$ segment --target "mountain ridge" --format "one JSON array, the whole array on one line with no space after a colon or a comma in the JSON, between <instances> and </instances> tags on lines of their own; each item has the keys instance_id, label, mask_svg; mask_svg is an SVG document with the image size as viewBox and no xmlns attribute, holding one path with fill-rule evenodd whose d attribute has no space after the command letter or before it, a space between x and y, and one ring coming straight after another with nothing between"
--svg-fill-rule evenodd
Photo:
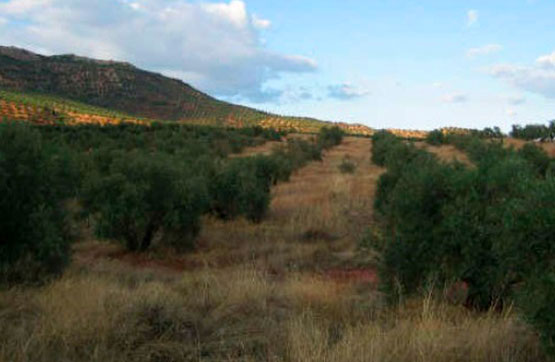
<instances>
[{"instance_id":1,"label":"mountain ridge","mask_svg":"<svg viewBox=\"0 0 555 362\"><path fill-rule=\"evenodd\" d=\"M9 90L50 94L93 105L123 112L139 117L177 121L208 117L215 117L223 119L242 113L251 118L261 118L265 113L256 110L218 100L177 79L166 77L158 73L143 70L129 63L107 60L99 60L70 54L47 56L14 47L0 47L0 86Z\"/></svg>"}]
</instances>

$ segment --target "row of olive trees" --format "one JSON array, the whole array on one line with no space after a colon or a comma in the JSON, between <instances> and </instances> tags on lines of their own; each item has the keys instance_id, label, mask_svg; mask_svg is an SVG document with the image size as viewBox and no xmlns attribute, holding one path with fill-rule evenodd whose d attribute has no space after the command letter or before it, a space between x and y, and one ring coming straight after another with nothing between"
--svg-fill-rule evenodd
<instances>
[{"instance_id":1,"label":"row of olive trees","mask_svg":"<svg viewBox=\"0 0 555 362\"><path fill-rule=\"evenodd\" d=\"M0 277L5 281L35 280L61 271L68 260L71 231L67 221L76 217L88 217L99 237L120 241L131 251L146 251L156 242L182 250L192 249L202 215L211 214L226 220L244 217L254 222L260 222L266 214L270 203L270 186L278 182L288 180L292 172L312 160L320 160L323 147L340 142L335 133L325 130L313 141L292 140L271 155L242 158L227 158L230 149L218 145L234 143L242 147L258 143L259 138L276 139L278 134L263 129L226 130L202 127L156 125L150 128L135 126L89 127L34 127L16 123L0 125L0 226L2 242L0 246ZM69 213L66 204L69 199L76 200L83 210L77 215Z\"/></svg>"},{"instance_id":2,"label":"row of olive trees","mask_svg":"<svg viewBox=\"0 0 555 362\"><path fill-rule=\"evenodd\" d=\"M381 242L383 257L380 274L382 286L394 300L420 291L431 283L447 284L464 281L468 288L466 306L479 309L502 308L504 304L516 301L530 321L539 328L548 349L555 348L555 313L552 309L555 272L554 256L555 250L555 163L548 158L548 167L542 167L547 157L538 147L530 146L520 151L505 148L500 144L469 137L459 139L460 146L467 151L475 167L440 162L431 154L406 143L387 133L377 133L374 137L372 160L388 169L379 180L375 207L378 218L384 230L385 240Z\"/></svg>"}]
</instances>

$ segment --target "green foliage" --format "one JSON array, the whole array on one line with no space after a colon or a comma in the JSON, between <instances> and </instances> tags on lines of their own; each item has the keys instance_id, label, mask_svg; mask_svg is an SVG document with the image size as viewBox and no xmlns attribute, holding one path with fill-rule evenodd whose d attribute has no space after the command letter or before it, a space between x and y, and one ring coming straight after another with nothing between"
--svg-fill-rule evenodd
<instances>
[{"instance_id":1,"label":"green foliage","mask_svg":"<svg viewBox=\"0 0 555 362\"><path fill-rule=\"evenodd\" d=\"M73 127L62 125L44 127L0 124L0 183L3 193L0 205L2 240L0 247L0 267L3 279L18 279L25 273L44 274L61 270L68 257L68 234L76 232L64 222L87 215L99 236L123 242L130 251L146 251L156 242L183 250L194 247L194 239L200 229L200 219L203 214L212 213L226 220L242 216L254 222L260 222L266 214L270 203L270 187L276 183L288 180L293 171L313 160L321 160L322 145L340 142L334 130L323 132L321 137L308 141L293 138L282 148L267 156L227 159L229 154L268 140L280 140L284 133L259 127L236 129L153 123L150 127L130 124L107 126L86 125ZM71 205L71 216L66 215L64 204Z\"/></svg>"},{"instance_id":2,"label":"green foliage","mask_svg":"<svg viewBox=\"0 0 555 362\"><path fill-rule=\"evenodd\" d=\"M518 298L520 307L527 321L531 324L538 330L545 348L549 355L555 358L555 309L552 307L555 300L555 271L553 267L550 270L538 271L538 273L529 279L526 285L520 293Z\"/></svg>"},{"instance_id":3,"label":"green foliage","mask_svg":"<svg viewBox=\"0 0 555 362\"><path fill-rule=\"evenodd\" d=\"M238 158L230 161L218 167L215 172L210 181L209 189L211 197L211 209L214 214L221 218L229 220L242 215L254 222L260 222L266 213L269 205L270 198L269 191L272 181L272 175L267 174L266 163L257 158Z\"/></svg>"},{"instance_id":4,"label":"green foliage","mask_svg":"<svg viewBox=\"0 0 555 362\"><path fill-rule=\"evenodd\" d=\"M555 135L555 121L551 121L548 125L537 124L533 124L524 126L517 125L513 125L510 134L512 137L522 139L529 140L550 138L552 139Z\"/></svg>"},{"instance_id":5,"label":"green foliage","mask_svg":"<svg viewBox=\"0 0 555 362\"><path fill-rule=\"evenodd\" d=\"M400 144L401 140L391 133L386 131L377 131L372 137L372 157L371 159L373 163L379 166L385 166L386 158L391 146L394 144Z\"/></svg>"},{"instance_id":6,"label":"green foliage","mask_svg":"<svg viewBox=\"0 0 555 362\"><path fill-rule=\"evenodd\" d=\"M128 249L134 251L147 251L157 233L162 233L162 241L166 241L178 233L181 240L172 242L180 249L191 248L193 240L200 229L200 217L207 208L207 196L202 181L189 174L190 165L180 164L178 160L167 157L136 152L122 153L113 158L106 173L90 175L84 187L83 198L85 208L98 217L97 231L99 236L124 240Z\"/></svg>"},{"instance_id":7,"label":"green foliage","mask_svg":"<svg viewBox=\"0 0 555 362\"><path fill-rule=\"evenodd\" d=\"M352 161L348 158L343 158L343 160L342 161L338 167L341 173L347 173L351 174L355 172L357 167L357 165Z\"/></svg>"},{"instance_id":8,"label":"green foliage","mask_svg":"<svg viewBox=\"0 0 555 362\"><path fill-rule=\"evenodd\" d=\"M318 137L318 142L320 147L324 149L328 149L334 146L341 144L344 136L344 133L339 127L335 126L333 127L325 127L321 128Z\"/></svg>"},{"instance_id":9,"label":"green foliage","mask_svg":"<svg viewBox=\"0 0 555 362\"><path fill-rule=\"evenodd\" d=\"M446 142L446 138L444 134L441 130L434 130L430 132L429 132L426 138L426 142L430 144L430 145L434 145L437 146L442 145Z\"/></svg>"},{"instance_id":10,"label":"green foliage","mask_svg":"<svg viewBox=\"0 0 555 362\"><path fill-rule=\"evenodd\" d=\"M38 281L50 275L60 273L68 262L69 254L69 242L64 224L65 214L61 201L69 195L73 187L71 178L63 179L64 173L69 176L75 168L70 164L69 157L44 143L39 133L27 126L19 124L5 124L0 126L0 229L2 234L0 238L0 279L5 282Z\"/></svg>"},{"instance_id":11,"label":"green foliage","mask_svg":"<svg viewBox=\"0 0 555 362\"><path fill-rule=\"evenodd\" d=\"M545 176L546 175L552 161L551 159L543 149L531 143L527 143L519 150L519 154L530 163L532 164L537 174L541 176Z\"/></svg>"},{"instance_id":12,"label":"green foliage","mask_svg":"<svg viewBox=\"0 0 555 362\"><path fill-rule=\"evenodd\" d=\"M538 171L538 160L544 158L534 149L517 152L503 148L501 144L481 141L473 136L459 140L478 167L470 168L457 164L442 164L429 154L416 150L410 145L393 141L378 146L388 170L379 180L375 206L377 215L384 227L386 243L383 252L383 261L381 269L383 286L393 297L400 297L399 293L416 293L432 279L437 282L464 281L468 287L467 305L480 309L503 305L514 293L515 286L524 283L535 267L543 265L547 267L555 250L552 244L555 221L555 188L552 176Z\"/></svg>"}]
</instances>

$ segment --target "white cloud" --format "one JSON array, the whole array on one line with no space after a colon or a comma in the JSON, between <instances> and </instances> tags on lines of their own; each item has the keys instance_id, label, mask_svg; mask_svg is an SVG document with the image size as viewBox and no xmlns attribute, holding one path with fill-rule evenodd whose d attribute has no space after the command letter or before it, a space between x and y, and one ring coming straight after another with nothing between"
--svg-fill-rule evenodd
<instances>
[{"instance_id":1,"label":"white cloud","mask_svg":"<svg viewBox=\"0 0 555 362\"><path fill-rule=\"evenodd\" d=\"M252 17L252 22L255 28L260 29L266 29L270 27L271 25L271 21L266 19L259 18L258 16L254 15Z\"/></svg>"},{"instance_id":2,"label":"white cloud","mask_svg":"<svg viewBox=\"0 0 555 362\"><path fill-rule=\"evenodd\" d=\"M469 27L473 26L478 23L479 18L479 14L477 10L469 10L467 13L467 26Z\"/></svg>"},{"instance_id":3,"label":"white cloud","mask_svg":"<svg viewBox=\"0 0 555 362\"><path fill-rule=\"evenodd\" d=\"M468 96L462 93L450 93L452 94L447 94L442 97L442 101L446 103L463 103L467 101L468 101Z\"/></svg>"},{"instance_id":4,"label":"white cloud","mask_svg":"<svg viewBox=\"0 0 555 362\"><path fill-rule=\"evenodd\" d=\"M494 66L489 69L490 74L497 78L505 80L514 86L530 92L540 94L548 98L555 98L555 66L551 66L552 54L539 57L535 63L529 66L524 66L509 64L499 64Z\"/></svg>"},{"instance_id":5,"label":"white cloud","mask_svg":"<svg viewBox=\"0 0 555 362\"><path fill-rule=\"evenodd\" d=\"M433 84L432 82L432 87L437 88L439 89L444 88L444 84L441 82L434 82Z\"/></svg>"},{"instance_id":6,"label":"white cloud","mask_svg":"<svg viewBox=\"0 0 555 362\"><path fill-rule=\"evenodd\" d=\"M248 19L246 5L243 1L237 0L232 0L229 4L225 3L201 4L201 5L206 11L215 15L219 18L224 19L228 21L236 26L240 28L247 26Z\"/></svg>"},{"instance_id":7,"label":"white cloud","mask_svg":"<svg viewBox=\"0 0 555 362\"><path fill-rule=\"evenodd\" d=\"M177 77L209 93L235 99L243 99L255 102L266 102L279 98L280 90L268 88L265 83L286 73L301 73L314 71L318 66L314 60L303 56L273 52L264 46L259 31L270 26L270 22L250 14L244 1L236 0L209 3L186 0L99 0L88 2L81 0L9 0L0 4L0 14L7 19L8 31L0 31L0 44L16 45L49 54L70 53L99 58L129 61L141 67ZM9 27L11 22L17 22L18 26Z\"/></svg>"},{"instance_id":8,"label":"white cloud","mask_svg":"<svg viewBox=\"0 0 555 362\"><path fill-rule=\"evenodd\" d=\"M1 13L7 16L14 15L23 15L49 5L51 4L51 0L8 0L10 1L0 3L0 13Z\"/></svg>"},{"instance_id":9,"label":"white cloud","mask_svg":"<svg viewBox=\"0 0 555 362\"><path fill-rule=\"evenodd\" d=\"M332 98L343 100L349 100L366 96L371 93L367 89L354 85L350 83L345 83L337 85L332 85L328 86L328 96Z\"/></svg>"},{"instance_id":10,"label":"white cloud","mask_svg":"<svg viewBox=\"0 0 555 362\"><path fill-rule=\"evenodd\" d=\"M481 47L473 48L469 49L467 52L467 56L469 57L473 57L482 55L486 55L498 52L502 50L503 48L501 45L497 44L489 44Z\"/></svg>"},{"instance_id":11,"label":"white cloud","mask_svg":"<svg viewBox=\"0 0 555 362\"><path fill-rule=\"evenodd\" d=\"M536 63L542 67L547 68L555 68L555 51L552 53L547 55L541 56L536 60Z\"/></svg>"},{"instance_id":12,"label":"white cloud","mask_svg":"<svg viewBox=\"0 0 555 362\"><path fill-rule=\"evenodd\" d=\"M507 108L509 109L506 109L506 113L509 117L513 117L519 114L516 112L517 111L511 108Z\"/></svg>"}]
</instances>

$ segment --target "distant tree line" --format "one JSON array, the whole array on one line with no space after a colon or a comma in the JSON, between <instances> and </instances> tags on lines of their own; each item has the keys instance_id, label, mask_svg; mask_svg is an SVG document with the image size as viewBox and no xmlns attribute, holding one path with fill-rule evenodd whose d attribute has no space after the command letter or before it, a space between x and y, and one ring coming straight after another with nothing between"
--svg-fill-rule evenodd
<instances>
[{"instance_id":1,"label":"distant tree line","mask_svg":"<svg viewBox=\"0 0 555 362\"><path fill-rule=\"evenodd\" d=\"M546 125L540 124L527 125L525 126L517 125L513 125L510 134L512 137L526 140L543 139L548 139L548 138L552 140L555 136L555 120Z\"/></svg>"}]
</instances>

